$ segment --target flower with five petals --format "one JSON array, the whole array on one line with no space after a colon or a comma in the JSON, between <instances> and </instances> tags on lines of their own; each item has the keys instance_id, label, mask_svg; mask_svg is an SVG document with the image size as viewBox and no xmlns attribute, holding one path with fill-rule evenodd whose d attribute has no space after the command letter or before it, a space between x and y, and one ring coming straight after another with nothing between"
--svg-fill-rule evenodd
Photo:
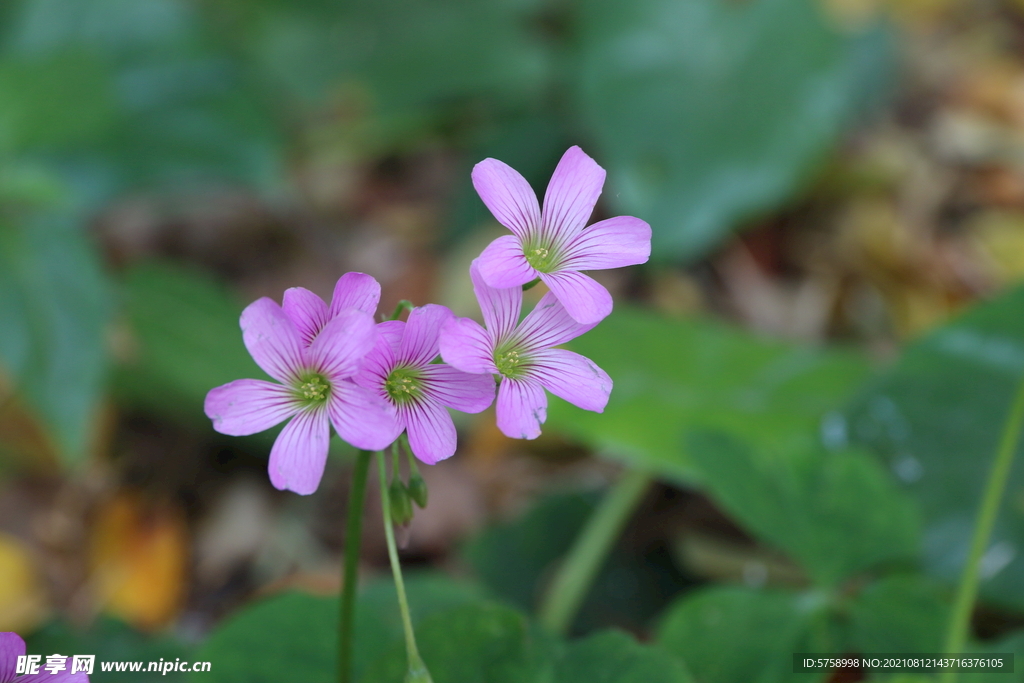
<instances>
[{"instance_id":1,"label":"flower with five petals","mask_svg":"<svg viewBox=\"0 0 1024 683\"><path fill-rule=\"evenodd\" d=\"M612 297L602 285L580 271L616 268L647 262L651 249L651 228L645 221L631 216L614 217L585 227L603 187L606 171L575 145L563 155L548 185L541 210L535 194L525 179L511 167L493 158L484 159L473 168L472 181L481 199L499 222L514 233L495 239L479 257L480 274L489 286L497 289L518 287L538 278L547 285L575 321L585 324L599 322L612 311Z\"/></svg>"},{"instance_id":2,"label":"flower with five petals","mask_svg":"<svg viewBox=\"0 0 1024 683\"><path fill-rule=\"evenodd\" d=\"M454 454L456 447L456 429L446 407L469 413L478 413L490 406L495 397L495 384L492 376L467 373L445 364L434 362L439 352L439 333L445 323L454 318L450 310L441 305L430 304L412 309L406 322L396 320L379 323L380 336L376 345L363 361L362 369L352 380L361 386L376 392L396 408L400 428L407 431L411 450L421 461L432 465Z\"/></svg>"},{"instance_id":3,"label":"flower with five petals","mask_svg":"<svg viewBox=\"0 0 1024 683\"><path fill-rule=\"evenodd\" d=\"M333 305L329 310L318 297L295 289L285 294L286 309L266 297L248 305L241 317L243 341L256 363L278 383L244 378L213 389L206 396L205 411L218 432L235 436L255 434L292 417L272 446L268 469L273 486L303 494L313 493L318 486L326 463L331 424L340 437L359 449L378 450L392 443L398 419L394 408L375 393L350 382L362 360L376 342L379 334L370 313L351 306L335 311ZM324 307L317 308L310 295Z\"/></svg>"},{"instance_id":4,"label":"flower with five petals","mask_svg":"<svg viewBox=\"0 0 1024 683\"><path fill-rule=\"evenodd\" d=\"M532 439L538 437L546 417L547 398L544 389L581 408L602 413L613 386L612 380L601 368L580 354L552 347L565 343L593 328L596 323L582 324L573 319L553 292L546 293L532 311L519 323L523 294L520 287L497 289L489 285L482 276L479 258L472 263L470 270L475 292L484 318L486 329L470 318L453 318L441 329L440 352L445 362L464 372L500 375L496 407L498 428L506 435L515 438Z\"/></svg>"}]
</instances>

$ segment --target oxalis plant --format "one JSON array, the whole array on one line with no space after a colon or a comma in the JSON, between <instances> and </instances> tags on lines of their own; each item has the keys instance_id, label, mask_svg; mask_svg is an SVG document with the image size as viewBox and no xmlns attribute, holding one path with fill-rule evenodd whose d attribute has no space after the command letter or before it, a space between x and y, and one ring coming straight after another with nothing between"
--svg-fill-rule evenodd
<instances>
[{"instance_id":1,"label":"oxalis plant","mask_svg":"<svg viewBox=\"0 0 1024 683\"><path fill-rule=\"evenodd\" d=\"M473 287L485 324L456 316L444 306L400 301L386 321L374 323L382 289L370 275L349 272L338 280L330 305L305 288L287 289L280 304L266 297L253 302L241 314L242 339L256 363L275 381L239 379L209 391L204 410L218 432L235 436L254 434L289 420L271 448L268 471L273 486L307 496L317 490L326 464L331 425L338 436L360 450L355 465L348 514L339 627L339 682L351 681L354 612L361 525L370 460L376 455L388 552L404 628L409 683L432 680L417 648L394 538L393 524L408 524L413 514L412 503L424 508L429 495L415 461L433 465L455 454L457 434L448 409L477 414L496 402L497 427L510 438L538 438L546 418L547 391L583 409L602 413L612 390L614 381L590 359L558 347L593 328L613 310L609 291L581 271L625 267L649 260L652 228L642 220L624 215L586 226L605 181L605 170L578 147L571 147L557 165L541 205L526 180L510 166L491 158L474 166L473 186L496 219L513 233L494 240L470 266ZM608 546L648 481L644 475L627 475L604 506L605 521L594 526L556 578L542 618L555 630L564 630ZM523 291L542 281L550 289L521 321ZM403 453L409 460L409 480L402 482L398 464Z\"/></svg>"},{"instance_id":2,"label":"oxalis plant","mask_svg":"<svg viewBox=\"0 0 1024 683\"><path fill-rule=\"evenodd\" d=\"M503 162L488 158L473 168L473 186L497 220L512 232L493 241L468 267L484 323L457 317L444 306L400 301L382 322L375 322L382 289L371 276L349 272L338 280L330 305L302 287L286 290L281 305L265 297L249 305L241 316L244 343L255 361L274 381L240 379L209 391L204 409L219 432L242 437L288 421L271 449L268 471L273 486L307 496L317 490L325 468L331 429L358 450L349 502L338 632L338 681L352 681L355 602L363 508L371 460L377 460L386 540L404 632L408 682L432 680L418 650L392 527L410 522L414 505L425 508L429 496L417 462L433 465L455 454L458 436L448 410L477 413L496 402L497 427L510 438L535 439L545 425L548 391L581 409L602 413L613 389L612 378L588 358L558 347L592 329L613 310L608 291L582 272L645 263L650 255L651 226L636 217L620 216L586 226L605 179L605 171L576 146L559 161L541 204L524 178ZM629 469L605 496L558 567L538 608L540 623L553 633L564 635L617 535L649 484L648 473ZM965 648L985 550L989 545L1024 420L1024 384L1012 401L977 516L971 547L948 622L944 653L958 656ZM523 317L523 292L543 281L550 291ZM942 673L942 683L954 683L958 673L952 668ZM408 480L401 480L400 459L408 459Z\"/></svg>"}]
</instances>

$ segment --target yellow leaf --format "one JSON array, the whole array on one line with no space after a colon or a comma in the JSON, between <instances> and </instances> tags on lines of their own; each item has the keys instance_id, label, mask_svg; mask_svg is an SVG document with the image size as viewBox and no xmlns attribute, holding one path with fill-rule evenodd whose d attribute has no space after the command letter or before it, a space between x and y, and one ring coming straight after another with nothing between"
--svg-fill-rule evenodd
<instances>
[{"instance_id":1,"label":"yellow leaf","mask_svg":"<svg viewBox=\"0 0 1024 683\"><path fill-rule=\"evenodd\" d=\"M187 560L188 538L182 513L171 506L148 503L138 495L122 494L109 502L101 509L92 535L91 556L92 575L99 599L109 612L140 628L151 629L164 625L176 615L183 596Z\"/></svg>"},{"instance_id":2,"label":"yellow leaf","mask_svg":"<svg viewBox=\"0 0 1024 683\"><path fill-rule=\"evenodd\" d=\"M26 545L16 537L0 532L0 631L15 631L20 632L31 631L42 622L48 612L48 604L46 594L38 579L38 574Z\"/></svg>"}]
</instances>

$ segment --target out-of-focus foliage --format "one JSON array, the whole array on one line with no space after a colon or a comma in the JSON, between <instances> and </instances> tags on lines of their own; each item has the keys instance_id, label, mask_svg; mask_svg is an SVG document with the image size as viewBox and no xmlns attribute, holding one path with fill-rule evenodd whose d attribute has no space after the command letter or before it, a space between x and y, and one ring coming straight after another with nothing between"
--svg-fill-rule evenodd
<instances>
[{"instance_id":1,"label":"out-of-focus foliage","mask_svg":"<svg viewBox=\"0 0 1024 683\"><path fill-rule=\"evenodd\" d=\"M46 216L19 226L4 223L0 217L0 321L0 377L6 374L40 416L57 446L57 450L71 462L85 455L99 397L102 393L106 364L104 330L110 312L109 289L90 245L84 241L78 230L59 217Z\"/></svg>"},{"instance_id":2,"label":"out-of-focus foliage","mask_svg":"<svg viewBox=\"0 0 1024 683\"><path fill-rule=\"evenodd\" d=\"M805 0L755 0L743 2L651 0L632 2L605 1L589 3L580 26L581 72L577 107L590 125L609 164L610 181L619 190L612 203L619 209L644 217L655 225L653 248L655 257L695 259L723 238L739 219L777 204L792 193L851 118L882 85L890 57L887 36L880 30L845 36L827 24L816 4Z\"/></svg>"},{"instance_id":3,"label":"out-of-focus foliage","mask_svg":"<svg viewBox=\"0 0 1024 683\"><path fill-rule=\"evenodd\" d=\"M758 451L718 434L695 434L688 439L688 447L710 494L731 516L761 539L775 545L800 562L815 582L829 588L857 573L881 563L914 559L919 545L919 523L912 502L904 498L882 468L866 454L857 452L784 452Z\"/></svg>"},{"instance_id":4,"label":"out-of-focus foliage","mask_svg":"<svg viewBox=\"0 0 1024 683\"><path fill-rule=\"evenodd\" d=\"M298 675L313 683L335 681L338 600L293 592L279 595L256 604L241 612L226 623L204 644L197 655L207 660L222 662L222 666L194 678L209 678L217 683L276 681ZM397 610L392 609L397 600L393 584L382 581L367 586L360 596L357 606L353 670L357 680L361 679L363 671L374 662L386 657L393 644L402 642L402 626ZM456 583L438 576L407 576L406 587L411 610L416 620L425 619L436 613L443 613L483 599L483 593L472 584ZM289 669L293 664L302 668Z\"/></svg>"},{"instance_id":5,"label":"out-of-focus foliage","mask_svg":"<svg viewBox=\"0 0 1024 683\"><path fill-rule=\"evenodd\" d=\"M34 653L96 654L96 662L125 661L169 661L192 659L192 649L172 636L145 636L121 621L107 617L100 617L87 629L73 627L59 622L53 622L26 639L27 652ZM104 672L98 664L90 676L90 683L110 683L124 680L129 674L134 682L147 683L159 682L181 683L186 679L185 674L178 672L151 672L144 670L127 674L123 672Z\"/></svg>"},{"instance_id":6,"label":"out-of-focus foliage","mask_svg":"<svg viewBox=\"0 0 1024 683\"><path fill-rule=\"evenodd\" d=\"M137 496L126 495L108 502L98 513L91 541L91 562L97 595L110 613L135 626L151 630L165 625L177 612L185 592L186 569L188 561L188 541L184 520L175 510L157 506L148 506Z\"/></svg>"},{"instance_id":7,"label":"out-of-focus foliage","mask_svg":"<svg viewBox=\"0 0 1024 683\"><path fill-rule=\"evenodd\" d=\"M681 656L698 681L772 683L797 679L792 672L792 653L804 651L830 652L835 650L835 643L825 620L820 597L737 587L715 587L692 593L683 601L669 608L656 640L662 647ZM804 674L799 680L822 680L825 675Z\"/></svg>"},{"instance_id":8,"label":"out-of-focus foliage","mask_svg":"<svg viewBox=\"0 0 1024 683\"><path fill-rule=\"evenodd\" d=\"M114 375L114 386L120 398L129 404L192 423L205 419L202 408L206 393L212 388L239 378L264 378L265 374L254 362L242 343L238 321L242 309L221 286L202 273L167 264L148 264L138 266L126 273L121 284L125 317L123 358Z\"/></svg>"},{"instance_id":9,"label":"out-of-focus foliage","mask_svg":"<svg viewBox=\"0 0 1024 683\"><path fill-rule=\"evenodd\" d=\"M537 610L552 572L597 505L599 492L554 494L543 498L516 520L487 529L469 541L462 552L480 581L496 597L529 612ZM573 626L574 633L612 625L641 628L662 610L666 601L679 591L685 583L669 557L658 548L631 547L612 554L599 573L583 603Z\"/></svg>"},{"instance_id":10,"label":"out-of-focus foliage","mask_svg":"<svg viewBox=\"0 0 1024 683\"><path fill-rule=\"evenodd\" d=\"M917 501L925 517L924 560L929 573L946 580L955 580L964 562L980 496L1016 383L1024 376L1024 290L1017 288L994 300L977 306L906 349L898 364L884 377L864 391L848 412L843 434L852 442L869 447L878 454ZM1021 556L1021 539L1024 532L1024 463L1017 457L992 540L983 561L981 591L994 600L1019 607L1024 605L1024 560Z\"/></svg>"},{"instance_id":11,"label":"out-of-focus foliage","mask_svg":"<svg viewBox=\"0 0 1024 683\"><path fill-rule=\"evenodd\" d=\"M47 611L47 597L36 571L36 567L25 544L15 537L0 532L0 630L9 631L28 631L39 625Z\"/></svg>"},{"instance_id":12,"label":"out-of-focus foliage","mask_svg":"<svg viewBox=\"0 0 1024 683\"><path fill-rule=\"evenodd\" d=\"M592 331L572 342L569 347L593 360L614 378L615 388L603 414L582 412L553 398L550 404L548 424L578 438L613 457L682 483L699 480L683 437L693 429L717 429L742 436L753 443L787 452L804 450L816 442L819 423L828 409L839 407L866 372L865 361L855 353L811 348L772 340L763 340L713 322L700 320L677 321L622 306Z\"/></svg>"}]
</instances>

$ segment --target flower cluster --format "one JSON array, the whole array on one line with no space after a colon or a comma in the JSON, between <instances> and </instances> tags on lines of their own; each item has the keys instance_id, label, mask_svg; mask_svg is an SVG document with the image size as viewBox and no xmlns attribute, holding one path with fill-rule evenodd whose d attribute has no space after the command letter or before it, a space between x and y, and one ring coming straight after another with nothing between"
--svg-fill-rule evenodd
<instances>
[{"instance_id":1,"label":"flower cluster","mask_svg":"<svg viewBox=\"0 0 1024 683\"><path fill-rule=\"evenodd\" d=\"M358 449L385 449L405 431L414 456L431 465L454 454L457 434L448 409L472 413L483 411L497 398L497 423L502 432L513 438L536 439L546 418L547 391L581 408L601 413L612 390L612 379L587 357L556 347L590 330L612 311L612 298L605 288L580 271L622 267L647 261L652 231L646 222L632 217L616 217L585 227L604 183L605 171L576 146L563 155L547 188L542 208L526 180L510 167L492 158L478 163L471 174L475 188L496 219L514 234L495 239L469 268L485 326L434 303L411 309L407 319L373 323L381 288L371 276L348 272L338 281L330 306L310 291L296 287L285 291L282 305L263 297L247 307L240 318L244 344L258 365L277 383L243 378L209 391L204 408L217 432L239 436L257 433L290 419L270 451L269 476L275 487L307 495L317 489L326 463L331 424L340 437ZM550 289L520 322L524 287L539 279Z\"/></svg>"}]
</instances>

